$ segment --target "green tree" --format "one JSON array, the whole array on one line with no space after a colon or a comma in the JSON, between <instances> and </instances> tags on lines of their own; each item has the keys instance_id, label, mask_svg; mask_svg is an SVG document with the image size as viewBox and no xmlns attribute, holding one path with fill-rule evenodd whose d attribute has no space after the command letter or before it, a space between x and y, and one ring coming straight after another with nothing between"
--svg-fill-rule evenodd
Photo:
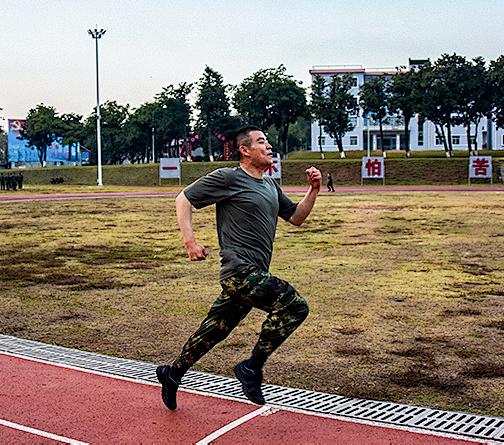
<instances>
[{"instance_id":1,"label":"green tree","mask_svg":"<svg viewBox=\"0 0 504 445\"><path fill-rule=\"evenodd\" d=\"M298 117L295 123L291 124L289 127L288 145L286 154L293 151L306 149L310 146L311 124L310 119L303 117Z\"/></svg>"},{"instance_id":2,"label":"green tree","mask_svg":"<svg viewBox=\"0 0 504 445\"><path fill-rule=\"evenodd\" d=\"M443 144L447 156L451 156L450 150L446 138L444 130L444 111L443 107L439 105L439 101L444 95L444 90L440 81L436 79L437 75L434 71L434 65L428 62L419 69L419 90L420 88L419 119L422 121L429 120L434 124L436 134ZM455 108L455 102L452 107Z\"/></svg>"},{"instance_id":3,"label":"green tree","mask_svg":"<svg viewBox=\"0 0 504 445\"><path fill-rule=\"evenodd\" d=\"M475 127L474 140L475 141L474 150L476 155L478 148L477 143L478 127L483 117L490 117L493 105L491 88L489 76L485 66L484 58L478 57L471 62L467 61L461 67L461 71L459 74L459 102L455 122L463 125L466 129L469 153L472 153L471 132L471 124Z\"/></svg>"},{"instance_id":4,"label":"green tree","mask_svg":"<svg viewBox=\"0 0 504 445\"><path fill-rule=\"evenodd\" d=\"M498 127L504 128L504 55L500 55L495 61L491 61L488 72L493 104L493 115Z\"/></svg>"},{"instance_id":5,"label":"green tree","mask_svg":"<svg viewBox=\"0 0 504 445\"><path fill-rule=\"evenodd\" d=\"M233 99L234 106L245 122L267 129L273 124L278 132L278 140L280 151L286 153L289 126L295 123L299 117L308 117L308 109L306 101L305 89L300 86L300 82L293 79L293 76L286 74L286 68L281 64L278 68L260 70L244 80L236 89Z\"/></svg>"},{"instance_id":6,"label":"green tree","mask_svg":"<svg viewBox=\"0 0 504 445\"><path fill-rule=\"evenodd\" d=\"M321 154L321 158L324 159L325 158L322 146L322 137L321 137L323 125L322 122L324 118L325 110L327 105L326 96L326 88L327 84L325 80L322 76L318 75L314 78L311 89L311 102L309 106L309 109L313 117L319 122L320 134L318 138L319 145L319 149Z\"/></svg>"},{"instance_id":7,"label":"green tree","mask_svg":"<svg viewBox=\"0 0 504 445\"><path fill-rule=\"evenodd\" d=\"M0 163L3 164L7 163L7 135L6 131L2 128L0 128Z\"/></svg>"},{"instance_id":8,"label":"green tree","mask_svg":"<svg viewBox=\"0 0 504 445\"><path fill-rule=\"evenodd\" d=\"M131 113L124 125L123 130L125 137L125 146L122 153L133 163L140 163L149 156L151 150L149 150L152 138L152 126L153 116L158 106L151 102L142 105Z\"/></svg>"},{"instance_id":9,"label":"green tree","mask_svg":"<svg viewBox=\"0 0 504 445\"><path fill-rule=\"evenodd\" d=\"M62 144L71 147L75 146L83 140L84 136L84 127L82 121L82 116L74 113L63 114L60 118L60 127L58 131L59 134L62 138Z\"/></svg>"},{"instance_id":10,"label":"green tree","mask_svg":"<svg viewBox=\"0 0 504 445\"><path fill-rule=\"evenodd\" d=\"M309 150L311 142L311 123L310 119L303 117L299 117L294 124L290 124L288 134L287 145L285 154L286 156L293 151L302 150ZM277 142L279 133L277 129L272 125L267 130L268 138Z\"/></svg>"},{"instance_id":11,"label":"green tree","mask_svg":"<svg viewBox=\"0 0 504 445\"><path fill-rule=\"evenodd\" d=\"M420 114L422 118L430 120L435 126L436 134L443 143L447 157L453 157L453 150L451 133L453 125L457 123L456 116L460 109L460 103L463 99L464 93L462 86L464 73L467 62L464 57L454 54L452 55L444 54L433 64L427 63L419 70L421 99L420 108Z\"/></svg>"},{"instance_id":12,"label":"green tree","mask_svg":"<svg viewBox=\"0 0 504 445\"><path fill-rule=\"evenodd\" d=\"M0 163L5 164L7 163L7 133L1 126L0 128ZM2 111L2 108L0 108L0 111ZM1 119L3 120L3 118L0 118Z\"/></svg>"},{"instance_id":13,"label":"green tree","mask_svg":"<svg viewBox=\"0 0 504 445\"><path fill-rule=\"evenodd\" d=\"M388 113L388 96L386 88L387 80L384 76L380 76L374 77L362 85L360 95L360 104L366 117L371 117L379 122L380 142L382 152L385 156L384 145L383 122Z\"/></svg>"},{"instance_id":14,"label":"green tree","mask_svg":"<svg viewBox=\"0 0 504 445\"><path fill-rule=\"evenodd\" d=\"M419 79L418 72L413 70L405 71L401 68L391 78L387 86L389 106L391 112L400 112L404 120L404 129L405 141L406 157L410 157L410 141L409 124L414 115L418 112L420 100Z\"/></svg>"},{"instance_id":15,"label":"green tree","mask_svg":"<svg viewBox=\"0 0 504 445\"><path fill-rule=\"evenodd\" d=\"M172 85L163 88L163 91L155 96L155 102L156 106L152 118L156 134L156 144L159 146L171 146L173 142L182 139L187 143L190 128L191 116L191 107L189 103L188 98L193 88L193 84L182 83L175 87Z\"/></svg>"},{"instance_id":16,"label":"green tree","mask_svg":"<svg viewBox=\"0 0 504 445\"><path fill-rule=\"evenodd\" d=\"M129 109L129 105L120 105L115 101L108 100L100 108L101 121L100 125L102 144L102 152L103 164L115 164L120 163L127 159L127 144L126 140L127 136L123 130L130 113ZM93 142L92 147L92 155L96 160L96 106L92 115L88 117L85 123L85 129L88 136L88 143Z\"/></svg>"},{"instance_id":17,"label":"green tree","mask_svg":"<svg viewBox=\"0 0 504 445\"><path fill-rule=\"evenodd\" d=\"M47 147L51 145L57 138L58 134L61 130L61 122L54 107L38 104L36 108L30 109L26 118L24 126L20 133L21 137L27 141L27 145L31 148L36 148L41 165L45 167Z\"/></svg>"},{"instance_id":18,"label":"green tree","mask_svg":"<svg viewBox=\"0 0 504 445\"><path fill-rule=\"evenodd\" d=\"M282 73L273 79L272 97L273 107L273 124L279 133L278 138L280 152L285 154L287 149L287 142L290 125L295 123L299 117L307 117L308 113L306 98L305 89L300 86L299 82L295 81L292 77Z\"/></svg>"},{"instance_id":19,"label":"green tree","mask_svg":"<svg viewBox=\"0 0 504 445\"><path fill-rule=\"evenodd\" d=\"M236 88L233 98L233 106L242 117L244 123L255 125L266 130L273 124L272 115L272 105L269 93L270 79L275 75L276 69L261 69L242 81L240 85Z\"/></svg>"},{"instance_id":20,"label":"green tree","mask_svg":"<svg viewBox=\"0 0 504 445\"><path fill-rule=\"evenodd\" d=\"M351 114L356 114L359 109L357 100L355 96L349 92L353 84L353 76L348 73L342 76L333 75L328 83L319 75L316 76L312 87L311 104L312 104L311 111L315 118L319 121L319 125L336 141L341 158L345 157L343 146L343 137L349 131L353 130L355 125L350 118Z\"/></svg>"},{"instance_id":21,"label":"green tree","mask_svg":"<svg viewBox=\"0 0 504 445\"><path fill-rule=\"evenodd\" d=\"M207 142L208 156L213 160L213 152L212 145L213 135L220 130L222 124L230 115L230 108L229 99L227 95L228 86L223 83L223 76L211 68L206 66L203 74L198 83L198 97L196 102L196 106L200 113L197 126L203 129L206 134Z\"/></svg>"}]
</instances>

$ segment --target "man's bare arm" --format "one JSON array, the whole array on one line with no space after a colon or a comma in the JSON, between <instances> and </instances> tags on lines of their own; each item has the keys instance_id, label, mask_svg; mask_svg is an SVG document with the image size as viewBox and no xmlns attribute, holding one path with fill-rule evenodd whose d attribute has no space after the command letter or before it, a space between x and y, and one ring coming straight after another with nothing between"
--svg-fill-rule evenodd
<instances>
[{"instance_id":1,"label":"man's bare arm","mask_svg":"<svg viewBox=\"0 0 504 445\"><path fill-rule=\"evenodd\" d=\"M307 177L310 184L310 187L304 198L299 202L295 212L288 221L295 225L300 226L306 219L312 210L321 187L322 177L321 172L317 169L313 167L306 170Z\"/></svg>"},{"instance_id":2,"label":"man's bare arm","mask_svg":"<svg viewBox=\"0 0 504 445\"><path fill-rule=\"evenodd\" d=\"M196 241L193 230L192 221L192 205L183 192L181 192L177 197L175 202L176 204L176 209L177 219L182 235L184 243L186 246L189 257L191 261L205 260L209 252L205 247Z\"/></svg>"}]
</instances>

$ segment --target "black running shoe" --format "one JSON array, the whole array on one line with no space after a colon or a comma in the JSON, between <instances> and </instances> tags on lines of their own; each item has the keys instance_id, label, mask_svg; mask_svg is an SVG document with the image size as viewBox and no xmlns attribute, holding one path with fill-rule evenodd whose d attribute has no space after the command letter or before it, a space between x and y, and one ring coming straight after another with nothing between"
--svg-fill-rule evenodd
<instances>
[{"instance_id":1,"label":"black running shoe","mask_svg":"<svg viewBox=\"0 0 504 445\"><path fill-rule=\"evenodd\" d=\"M177 390L181 382L177 382L170 376L171 366L158 366L156 370L156 374L159 381L162 385L162 399L167 408L173 411L177 408L176 396Z\"/></svg>"},{"instance_id":2,"label":"black running shoe","mask_svg":"<svg viewBox=\"0 0 504 445\"><path fill-rule=\"evenodd\" d=\"M263 378L262 370L253 371L245 367L245 362L242 362L234 367L234 372L239 381L242 383L242 388L245 394L249 400L258 405L264 405L265 401L261 391L261 386Z\"/></svg>"}]
</instances>

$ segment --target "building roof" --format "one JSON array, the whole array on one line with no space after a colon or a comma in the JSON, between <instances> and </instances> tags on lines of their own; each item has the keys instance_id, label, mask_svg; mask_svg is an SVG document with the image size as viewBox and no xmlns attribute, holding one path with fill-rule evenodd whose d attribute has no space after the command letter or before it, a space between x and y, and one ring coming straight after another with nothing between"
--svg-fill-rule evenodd
<instances>
[{"instance_id":1,"label":"building roof","mask_svg":"<svg viewBox=\"0 0 504 445\"><path fill-rule=\"evenodd\" d=\"M332 74L355 73L362 73L368 75L374 75L393 74L399 71L397 69L385 68L384 69L374 68L367 70L361 67L357 68L329 68L331 67L323 68L319 68L315 67L308 71L313 75L322 74Z\"/></svg>"}]
</instances>

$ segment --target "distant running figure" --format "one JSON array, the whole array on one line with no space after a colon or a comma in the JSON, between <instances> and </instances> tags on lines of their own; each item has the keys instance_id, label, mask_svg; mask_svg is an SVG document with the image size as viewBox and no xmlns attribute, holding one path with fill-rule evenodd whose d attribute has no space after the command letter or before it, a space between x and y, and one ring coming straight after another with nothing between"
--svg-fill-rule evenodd
<instances>
[{"instance_id":1,"label":"distant running figure","mask_svg":"<svg viewBox=\"0 0 504 445\"><path fill-rule=\"evenodd\" d=\"M333 181L331 173L328 173L327 176L327 187L329 192L334 192L335 190L333 186Z\"/></svg>"},{"instance_id":2,"label":"distant running figure","mask_svg":"<svg viewBox=\"0 0 504 445\"><path fill-rule=\"evenodd\" d=\"M238 131L234 137L234 146L238 148L240 155L240 166L235 168L221 168L201 178L183 190L176 199L177 218L190 260L195 261L206 259L209 251L195 239L192 223L192 207L197 209L216 203L217 217L217 228L221 257L220 280L222 291L199 328L188 340L172 365L157 367L157 376L162 386L162 400L171 411L177 409L176 393L183 376L197 361L218 343L223 340L254 307L267 312L258 341L253 350L250 358L236 365L233 370L241 383L245 395L254 403L261 405L265 403L261 388L263 377L262 369L267 359L307 317L309 311L306 301L289 283L270 274L269 270L278 216L295 225L301 225L312 210L321 186L322 175L314 166L305 171L310 185L308 192L298 204L285 195L273 178L263 177L263 171L273 163L272 147L263 132L257 127L249 126Z\"/></svg>"}]
</instances>

